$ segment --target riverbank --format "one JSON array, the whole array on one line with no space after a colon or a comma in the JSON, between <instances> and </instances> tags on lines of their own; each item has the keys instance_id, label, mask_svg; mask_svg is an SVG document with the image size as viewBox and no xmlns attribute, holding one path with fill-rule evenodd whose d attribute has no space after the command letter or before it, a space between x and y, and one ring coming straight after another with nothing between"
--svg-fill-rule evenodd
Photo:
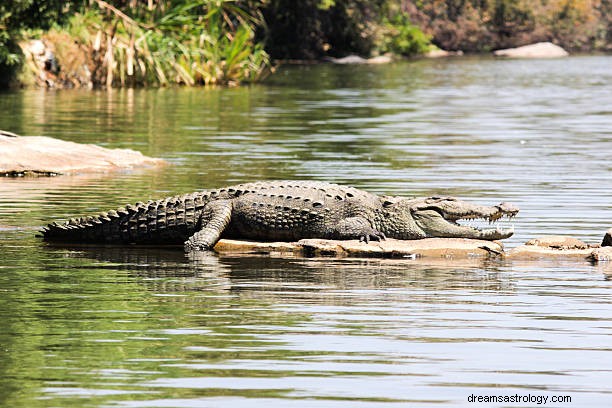
<instances>
[{"instance_id":1,"label":"riverbank","mask_svg":"<svg viewBox=\"0 0 612 408\"><path fill-rule=\"evenodd\" d=\"M553 2L541 0L524 4L505 0L486 0L474 6L471 2L393 1L368 2L361 0L312 0L291 3L278 0L246 2L199 2L194 0L170 1L152 0L146 8L114 1L70 2L55 0L36 18L32 17L34 4L0 5L0 17L0 86L63 88L159 87L176 84L183 86L233 86L260 81L274 71L275 61L291 60L314 61L344 58L354 54L368 61L388 54L398 58L469 53L484 53L542 42L555 44L571 52L612 52L612 6L606 2Z\"/></svg>"}]
</instances>

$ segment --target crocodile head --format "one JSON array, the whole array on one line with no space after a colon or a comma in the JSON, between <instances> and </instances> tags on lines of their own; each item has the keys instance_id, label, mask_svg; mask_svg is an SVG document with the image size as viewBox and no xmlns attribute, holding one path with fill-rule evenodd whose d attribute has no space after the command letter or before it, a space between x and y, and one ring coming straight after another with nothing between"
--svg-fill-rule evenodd
<instances>
[{"instance_id":1,"label":"crocodile head","mask_svg":"<svg viewBox=\"0 0 612 408\"><path fill-rule=\"evenodd\" d=\"M410 219L411 228L419 235L424 238L433 237L443 237L466 238L488 240L497 240L507 238L513 235L514 231L513 227L503 228L497 226L490 228L480 228L476 226L462 225L462 222L473 220L484 220L492 224L504 217L513 218L518 212L519 208L506 202L495 206L485 206L473 204L451 197L433 197L414 199L409 199L393 197L385 202L383 206L389 208L394 206L396 215L401 218Z\"/></svg>"}]
</instances>

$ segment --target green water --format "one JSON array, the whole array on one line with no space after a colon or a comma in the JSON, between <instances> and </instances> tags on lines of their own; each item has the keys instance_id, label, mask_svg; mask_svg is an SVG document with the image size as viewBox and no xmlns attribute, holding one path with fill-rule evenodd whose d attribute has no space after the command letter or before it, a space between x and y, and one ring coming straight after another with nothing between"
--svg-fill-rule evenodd
<instances>
[{"instance_id":1,"label":"green water","mask_svg":"<svg viewBox=\"0 0 612 408\"><path fill-rule=\"evenodd\" d=\"M282 68L263 85L233 89L181 89L62 92L24 91L0 94L0 130L138 150L171 162L163 169L137 169L106 175L80 175L38 179L0 179L0 407L236 407L541 406L534 403L485 404L468 402L469 395L512 395L549 397L548 406L611 406L610 384L612 309L607 268L583 262L487 262L449 263L400 260L306 259L204 255L188 257L176 250L126 248L56 248L45 246L33 235L46 222L114 208L122 204L240 182L267 179L315 179L346 183L378 193L410 195L451 194L480 203L512 202L522 207L508 248L542 234L567 234L596 244L612 222L612 78L612 57L576 57L547 61L514 61L483 59L408 62L384 66L315 66ZM571 396L572 402L551 404L552 396Z\"/></svg>"}]
</instances>

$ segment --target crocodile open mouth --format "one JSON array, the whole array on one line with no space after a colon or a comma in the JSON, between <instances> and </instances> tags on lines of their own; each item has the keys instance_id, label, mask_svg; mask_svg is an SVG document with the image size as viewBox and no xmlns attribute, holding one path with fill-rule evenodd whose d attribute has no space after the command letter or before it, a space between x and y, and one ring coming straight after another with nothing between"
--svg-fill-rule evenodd
<instances>
[{"instance_id":1,"label":"crocodile open mouth","mask_svg":"<svg viewBox=\"0 0 612 408\"><path fill-rule=\"evenodd\" d=\"M514 232L514 225L511 221L517 215L507 215L501 214L485 218L483 217L473 216L450 220L445 218L448 222L454 225L466 228L470 228L476 231L483 232L492 232L494 231L501 234L512 233Z\"/></svg>"},{"instance_id":2,"label":"crocodile open mouth","mask_svg":"<svg viewBox=\"0 0 612 408\"><path fill-rule=\"evenodd\" d=\"M438 198L428 198L423 205L418 205L413 211L413 216L419 226L428 236L447 237L460 237L493 240L506 238L514 234L514 225L500 224L501 219L511 219L518 214L519 209L511 204L503 203L496 206L484 206L467 203L452 197Z\"/></svg>"}]
</instances>

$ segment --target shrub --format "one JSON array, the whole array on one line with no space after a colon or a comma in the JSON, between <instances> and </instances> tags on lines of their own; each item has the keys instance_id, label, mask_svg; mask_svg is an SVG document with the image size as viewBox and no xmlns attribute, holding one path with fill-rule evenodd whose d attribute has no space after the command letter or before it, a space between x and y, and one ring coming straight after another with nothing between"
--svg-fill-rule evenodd
<instances>
[{"instance_id":1,"label":"shrub","mask_svg":"<svg viewBox=\"0 0 612 408\"><path fill-rule=\"evenodd\" d=\"M411 23L409 16L403 12L390 19L385 19L382 25L382 38L380 48L382 52L389 52L395 54L406 56L411 56L424 53L430 50L432 46L430 41L430 37L421 31L421 29Z\"/></svg>"}]
</instances>

